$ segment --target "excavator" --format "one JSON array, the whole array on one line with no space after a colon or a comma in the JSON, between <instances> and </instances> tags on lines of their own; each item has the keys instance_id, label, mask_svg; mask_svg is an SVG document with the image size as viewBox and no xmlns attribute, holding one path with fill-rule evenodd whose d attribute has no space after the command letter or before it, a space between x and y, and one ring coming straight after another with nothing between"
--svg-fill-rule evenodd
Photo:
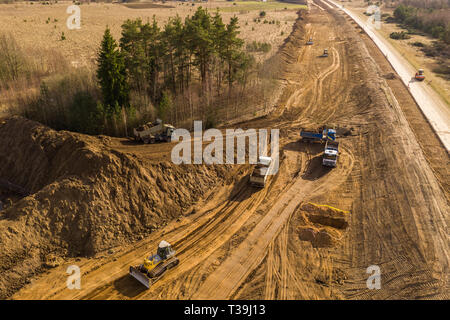
<instances>
[{"instance_id":1,"label":"excavator","mask_svg":"<svg viewBox=\"0 0 450 320\"><path fill-rule=\"evenodd\" d=\"M423 69L419 69L417 73L415 75L415 79L419 81L423 81L425 78L424 71Z\"/></svg>"},{"instance_id":2,"label":"excavator","mask_svg":"<svg viewBox=\"0 0 450 320\"><path fill-rule=\"evenodd\" d=\"M175 256L175 252L169 243L163 240L159 244L157 249L157 253L145 258L142 264L135 266L130 266L129 274L137 280L142 284L148 289L149 289L151 285L161 278L164 273L169 269L179 264L179 259Z\"/></svg>"}]
</instances>

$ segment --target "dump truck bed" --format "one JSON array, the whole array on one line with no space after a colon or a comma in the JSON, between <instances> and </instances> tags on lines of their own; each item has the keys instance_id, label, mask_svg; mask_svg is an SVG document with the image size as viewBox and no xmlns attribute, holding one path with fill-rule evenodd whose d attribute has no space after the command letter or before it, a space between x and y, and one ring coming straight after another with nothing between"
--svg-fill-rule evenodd
<instances>
[{"instance_id":1,"label":"dump truck bed","mask_svg":"<svg viewBox=\"0 0 450 320\"><path fill-rule=\"evenodd\" d=\"M322 139L322 133L312 132L302 131L301 133L301 137L307 138L318 139Z\"/></svg>"},{"instance_id":2,"label":"dump truck bed","mask_svg":"<svg viewBox=\"0 0 450 320\"><path fill-rule=\"evenodd\" d=\"M325 149L335 150L337 151L339 147L339 142L333 141L328 140L326 144Z\"/></svg>"}]
</instances>

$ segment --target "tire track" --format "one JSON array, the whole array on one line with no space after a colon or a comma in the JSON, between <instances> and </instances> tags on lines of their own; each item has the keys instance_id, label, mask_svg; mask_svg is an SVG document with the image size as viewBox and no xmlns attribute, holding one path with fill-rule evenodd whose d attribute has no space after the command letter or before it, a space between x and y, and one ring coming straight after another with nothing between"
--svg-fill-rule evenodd
<instances>
[{"instance_id":1,"label":"tire track","mask_svg":"<svg viewBox=\"0 0 450 320\"><path fill-rule=\"evenodd\" d=\"M327 189L330 185L329 181L333 181L333 187L339 186L339 181L341 181L350 173L353 166L351 161L349 166L340 166L333 171L323 179L309 180L298 177L291 187L284 193L259 223L255 227L245 240L237 248L206 280L192 298L195 299L228 299L234 293L249 274L253 270L259 265L266 254L266 251L269 245L279 232L294 211L301 202L311 194L321 190L322 192Z\"/></svg>"}]
</instances>

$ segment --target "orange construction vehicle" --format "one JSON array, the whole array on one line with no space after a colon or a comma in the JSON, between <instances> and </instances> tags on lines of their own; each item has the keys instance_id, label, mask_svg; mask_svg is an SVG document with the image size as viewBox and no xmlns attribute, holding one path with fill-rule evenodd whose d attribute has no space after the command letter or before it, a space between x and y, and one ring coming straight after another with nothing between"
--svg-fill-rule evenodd
<instances>
[{"instance_id":1,"label":"orange construction vehicle","mask_svg":"<svg viewBox=\"0 0 450 320\"><path fill-rule=\"evenodd\" d=\"M424 70L423 69L419 69L417 73L415 75L415 79L419 81L423 81L425 78L424 74Z\"/></svg>"}]
</instances>

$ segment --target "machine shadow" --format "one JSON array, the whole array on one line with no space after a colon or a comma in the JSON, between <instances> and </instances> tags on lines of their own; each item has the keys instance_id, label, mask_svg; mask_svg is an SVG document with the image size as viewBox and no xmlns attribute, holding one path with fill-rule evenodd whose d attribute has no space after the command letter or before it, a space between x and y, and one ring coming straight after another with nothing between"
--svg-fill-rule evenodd
<instances>
[{"instance_id":1,"label":"machine shadow","mask_svg":"<svg viewBox=\"0 0 450 320\"><path fill-rule=\"evenodd\" d=\"M251 185L249 181L250 177L251 171L246 175L244 176L238 181L240 182L235 183L229 195L228 200L234 202L241 202L251 197L256 193L261 191L262 188L259 188Z\"/></svg>"},{"instance_id":2,"label":"machine shadow","mask_svg":"<svg viewBox=\"0 0 450 320\"><path fill-rule=\"evenodd\" d=\"M320 178L324 176L332 170L332 168L331 167L327 167L322 165L322 155L317 155L310 160L306 171L302 176L303 179L312 181Z\"/></svg>"},{"instance_id":3,"label":"machine shadow","mask_svg":"<svg viewBox=\"0 0 450 320\"><path fill-rule=\"evenodd\" d=\"M129 139L121 139L120 142L122 145L143 145L143 143L139 142L138 142L133 139L127 138Z\"/></svg>"},{"instance_id":4,"label":"machine shadow","mask_svg":"<svg viewBox=\"0 0 450 320\"><path fill-rule=\"evenodd\" d=\"M113 282L114 288L123 295L129 298L134 298L148 289L137 281L131 276L128 274L126 274Z\"/></svg>"},{"instance_id":5,"label":"machine shadow","mask_svg":"<svg viewBox=\"0 0 450 320\"><path fill-rule=\"evenodd\" d=\"M303 152L305 153L309 151L310 154L315 155L319 154L323 152L323 144L319 143L307 143L302 141L302 138L297 141L288 143L289 144L284 145L283 150L286 150L299 152Z\"/></svg>"}]
</instances>

